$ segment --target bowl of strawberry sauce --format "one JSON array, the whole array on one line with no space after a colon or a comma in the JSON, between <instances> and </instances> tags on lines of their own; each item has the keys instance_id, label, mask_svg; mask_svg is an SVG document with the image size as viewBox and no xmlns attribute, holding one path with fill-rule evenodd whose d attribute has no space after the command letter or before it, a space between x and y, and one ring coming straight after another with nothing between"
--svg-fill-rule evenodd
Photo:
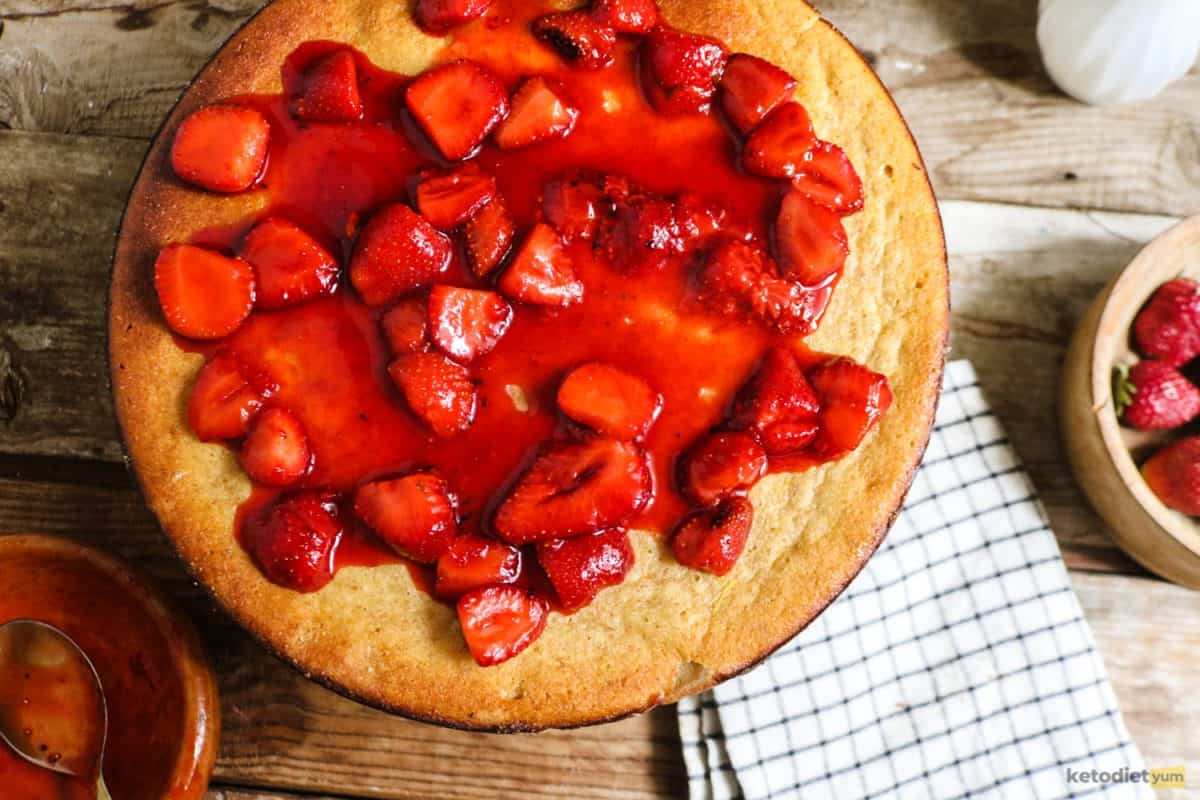
<instances>
[{"instance_id":1,"label":"bowl of strawberry sauce","mask_svg":"<svg viewBox=\"0 0 1200 800\"><path fill-rule=\"evenodd\" d=\"M1154 573L1187 587L1200 589L1200 425L1200 216L1186 220L1151 242L1101 293L1078 326L1065 360L1060 409L1065 444L1076 479L1107 524L1115 541L1134 559Z\"/></svg>"},{"instance_id":2,"label":"bowl of strawberry sauce","mask_svg":"<svg viewBox=\"0 0 1200 800\"><path fill-rule=\"evenodd\" d=\"M213 675L194 628L141 575L112 556L62 538L35 534L0 536L0 624L17 619L34 619L55 626L74 640L93 663L105 694L108 721L103 758L103 776L111 796L120 800L189 800L204 796L215 758L219 723L218 695ZM0 742L0 795L7 800L87 800L96 797L95 784L32 765Z\"/></svg>"}]
</instances>

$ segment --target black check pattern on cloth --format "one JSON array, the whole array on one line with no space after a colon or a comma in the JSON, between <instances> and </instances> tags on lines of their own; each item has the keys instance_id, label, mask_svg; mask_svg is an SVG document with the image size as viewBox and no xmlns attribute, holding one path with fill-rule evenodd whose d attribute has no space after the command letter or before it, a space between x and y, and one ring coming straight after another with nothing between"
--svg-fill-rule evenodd
<instances>
[{"instance_id":1,"label":"black check pattern on cloth","mask_svg":"<svg viewBox=\"0 0 1200 800\"><path fill-rule=\"evenodd\" d=\"M908 800L1139 798L1150 794L1142 784L1068 783L1067 770L1140 771L1144 765L1127 732L1047 519L1028 477L983 397L969 362L948 364L938 415L928 449L902 512L883 546L845 593L801 634L755 670L678 704L679 722L691 800L785 798Z\"/></svg>"}]
</instances>

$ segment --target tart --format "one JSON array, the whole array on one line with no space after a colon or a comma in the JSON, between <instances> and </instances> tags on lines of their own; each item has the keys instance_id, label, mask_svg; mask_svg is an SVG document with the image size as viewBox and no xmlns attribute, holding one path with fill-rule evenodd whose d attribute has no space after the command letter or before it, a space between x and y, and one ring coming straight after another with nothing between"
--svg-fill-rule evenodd
<instances>
[{"instance_id":1,"label":"tart","mask_svg":"<svg viewBox=\"0 0 1200 800\"><path fill-rule=\"evenodd\" d=\"M700 691L757 663L818 615L862 568L898 511L931 428L948 333L948 284L941 222L918 151L887 92L850 44L804 2L423 0L418 3L276 0L233 37L185 94L147 156L120 230L110 297L110 359L117 410L131 463L165 532L195 576L236 620L305 674L366 703L421 719L482 730L529 730L602 722Z\"/></svg>"}]
</instances>

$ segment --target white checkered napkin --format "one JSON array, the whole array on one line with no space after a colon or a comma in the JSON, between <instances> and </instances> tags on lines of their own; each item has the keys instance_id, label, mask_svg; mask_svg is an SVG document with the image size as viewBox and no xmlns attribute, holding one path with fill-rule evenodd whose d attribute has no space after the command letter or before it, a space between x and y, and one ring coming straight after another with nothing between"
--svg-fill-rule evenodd
<instances>
[{"instance_id":1,"label":"white checkered napkin","mask_svg":"<svg viewBox=\"0 0 1200 800\"><path fill-rule=\"evenodd\" d=\"M1082 797L1130 798L1148 795L1143 783L1097 784L1068 779L1068 770L1143 770L1143 760L1129 738L1043 510L1024 471L981 394L971 364L959 361L948 366L941 404L931 442L904 509L884 545L839 600L799 636L754 671L679 704L679 723L692 800L731 798L864 798L956 800L967 798L1051 800Z\"/></svg>"}]
</instances>

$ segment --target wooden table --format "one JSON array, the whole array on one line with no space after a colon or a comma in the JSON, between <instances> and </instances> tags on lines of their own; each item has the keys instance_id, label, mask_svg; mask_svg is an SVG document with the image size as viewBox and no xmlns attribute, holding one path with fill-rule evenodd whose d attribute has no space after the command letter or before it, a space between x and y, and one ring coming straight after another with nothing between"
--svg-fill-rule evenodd
<instances>
[{"instance_id":1,"label":"wooden table","mask_svg":"<svg viewBox=\"0 0 1200 800\"><path fill-rule=\"evenodd\" d=\"M115 226L147 142L188 80L232 31L262 3L256 0L0 0L0 504L0 533L43 529L98 543L143 565L188 609L201 627L220 673L225 728L211 798L368 797L677 797L686 792L672 708L611 725L563 733L501 737L442 730L373 712L315 686L265 654L210 606L168 551L123 466L107 388L104 352L104 298ZM825 13L863 49L892 90L916 132L942 202L951 251L954 298L953 355L970 358L1043 497L1133 735L1151 765L1189 764L1194 787L1200 779L1200 596L1147 576L1114 548L1102 524L1082 501L1064 462L1054 411L1060 364L1069 332L1091 298L1152 237L1180 216L1200 211L1200 70L1152 102L1104 111L1075 104L1056 93L1040 67L1034 36L1035 0L827 0Z\"/></svg>"}]
</instances>

